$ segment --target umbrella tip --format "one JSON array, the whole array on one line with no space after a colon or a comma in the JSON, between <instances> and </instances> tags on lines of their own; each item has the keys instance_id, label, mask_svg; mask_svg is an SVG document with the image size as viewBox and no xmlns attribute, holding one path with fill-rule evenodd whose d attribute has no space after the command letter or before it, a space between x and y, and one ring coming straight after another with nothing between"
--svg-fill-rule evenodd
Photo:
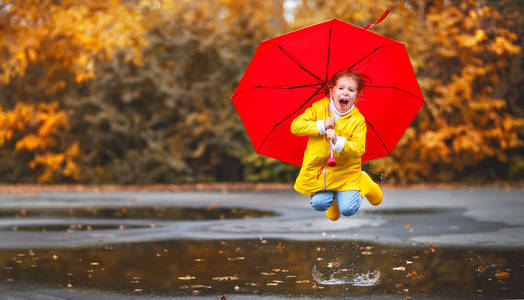
<instances>
[{"instance_id":1,"label":"umbrella tip","mask_svg":"<svg viewBox=\"0 0 524 300\"><path fill-rule=\"evenodd\" d=\"M365 29L369 29L382 22L388 15L391 11L391 9L389 8L387 8L380 18L374 23L366 25L364 28Z\"/></svg>"}]
</instances>

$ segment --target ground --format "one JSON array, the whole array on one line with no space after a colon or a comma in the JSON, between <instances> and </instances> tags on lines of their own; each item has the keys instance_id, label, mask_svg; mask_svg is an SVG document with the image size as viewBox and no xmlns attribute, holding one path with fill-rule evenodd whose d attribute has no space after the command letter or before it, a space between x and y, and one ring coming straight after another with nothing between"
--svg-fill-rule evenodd
<instances>
[{"instance_id":1,"label":"ground","mask_svg":"<svg viewBox=\"0 0 524 300\"><path fill-rule=\"evenodd\" d=\"M383 253L392 249L409 249L429 251L452 248L506 251L517 254L517 261L510 271L516 287L524 281L521 275L524 252L524 190L517 188L487 187L419 188L384 188L384 202L376 208L365 201L357 215L334 222L327 219L323 213L311 209L307 197L294 192L285 185L275 185L270 190L252 187L251 189L216 185L215 188L195 190L187 188L165 191L160 190L117 189L95 190L91 188L78 188L74 191L63 187L48 188L8 189L0 197L0 207L3 211L28 210L39 208L82 208L89 207L122 209L154 207L203 208L208 210L217 208L263 210L262 217L225 218L194 220L156 220L152 218L127 218L123 219L105 218L90 219L78 218L74 221L76 225L92 226L93 230L50 230L45 232L22 229L29 226L70 226L72 222L70 217L34 218L15 217L7 215L0 219L0 248L7 250L65 248L99 247L103 245L138 244L180 240L211 241L271 241L284 241L290 248L313 242L325 245L331 243L346 247L344 243L371 243L370 250L374 247L384 249ZM104 290L49 288L44 285L30 291L17 284L3 283L5 297L37 298L47 296L60 298L100 298L115 299L130 297ZM241 296L225 291L229 299L270 298L281 297L282 293L255 295L248 290ZM398 295L391 292L394 288L388 288L381 294L373 297L383 299L398 299ZM432 299L456 297L461 298L460 294L451 293L441 295L434 293L423 296ZM495 294L505 296L524 295L523 288L514 288L512 294ZM301 292L290 296L305 299L310 296L310 292ZM222 291L217 288L216 293L204 293L203 297L218 299L217 293ZM502 271L494 268L491 277L502 276ZM136 298L150 298L155 295L132 295ZM356 300L363 295L351 294ZM333 294L344 290L332 289ZM279 215L270 217L270 211ZM274 280L276 285L283 281ZM310 270L311 262L305 270ZM329 285L329 280L323 283Z\"/></svg>"}]
</instances>

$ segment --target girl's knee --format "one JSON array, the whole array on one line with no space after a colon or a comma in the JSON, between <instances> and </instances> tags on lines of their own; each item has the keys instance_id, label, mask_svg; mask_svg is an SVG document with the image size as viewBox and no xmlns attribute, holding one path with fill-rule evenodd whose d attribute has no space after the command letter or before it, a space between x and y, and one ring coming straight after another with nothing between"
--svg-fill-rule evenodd
<instances>
[{"instance_id":1,"label":"girl's knee","mask_svg":"<svg viewBox=\"0 0 524 300\"><path fill-rule=\"evenodd\" d=\"M320 211L324 211L328 209L331 205L333 200L333 195L329 193L317 193L311 197L310 202L311 206L316 210Z\"/></svg>"},{"instance_id":2,"label":"girl's knee","mask_svg":"<svg viewBox=\"0 0 524 300\"><path fill-rule=\"evenodd\" d=\"M350 197L344 197L344 199L340 201L339 202L339 206L341 214L345 216L351 216L355 214L359 209L361 205L362 199L359 193L355 191L355 193L350 194ZM345 203L340 204L341 201ZM347 194L343 196L348 196Z\"/></svg>"},{"instance_id":3,"label":"girl's knee","mask_svg":"<svg viewBox=\"0 0 524 300\"><path fill-rule=\"evenodd\" d=\"M344 216L348 217L353 215L357 212L360 207L360 202L358 205L354 205L347 207L343 208L345 209L340 209L340 213Z\"/></svg>"},{"instance_id":4,"label":"girl's knee","mask_svg":"<svg viewBox=\"0 0 524 300\"><path fill-rule=\"evenodd\" d=\"M312 207L316 210L320 211L324 211L328 209L330 207L320 202L314 202L312 199L310 202Z\"/></svg>"}]
</instances>

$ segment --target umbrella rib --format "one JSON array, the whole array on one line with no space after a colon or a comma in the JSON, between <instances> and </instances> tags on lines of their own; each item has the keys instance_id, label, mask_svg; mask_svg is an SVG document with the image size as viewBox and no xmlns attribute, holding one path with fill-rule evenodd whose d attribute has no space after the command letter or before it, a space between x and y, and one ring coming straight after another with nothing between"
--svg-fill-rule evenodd
<instances>
[{"instance_id":1,"label":"umbrella rib","mask_svg":"<svg viewBox=\"0 0 524 300\"><path fill-rule=\"evenodd\" d=\"M419 97L410 92L395 86L364 86L367 88L383 88L388 89L388 88L392 89L396 89L409 95L424 103L424 99L422 99Z\"/></svg>"},{"instance_id":2,"label":"umbrella rib","mask_svg":"<svg viewBox=\"0 0 524 300\"><path fill-rule=\"evenodd\" d=\"M365 120L368 125L373 129L374 132L375 130L376 135L382 144L384 148L385 150L386 148L387 153L390 154L391 152L388 148L385 143L380 136L378 132L372 124L373 123L370 123L367 119Z\"/></svg>"},{"instance_id":3,"label":"umbrella rib","mask_svg":"<svg viewBox=\"0 0 524 300\"><path fill-rule=\"evenodd\" d=\"M331 42L332 32L334 21L332 21L330 26L328 44L327 56L326 65L326 69L325 82L328 82L329 69L330 53Z\"/></svg>"},{"instance_id":4,"label":"umbrella rib","mask_svg":"<svg viewBox=\"0 0 524 300\"><path fill-rule=\"evenodd\" d=\"M301 110L309 101L317 95L323 90L322 86L321 88L317 89L317 91L312 95L298 108L290 114L285 117L280 121L275 124L266 136L263 141L258 148L257 151L259 154L261 149L267 140L275 129L277 127L297 112Z\"/></svg>"},{"instance_id":5,"label":"umbrella rib","mask_svg":"<svg viewBox=\"0 0 524 300\"><path fill-rule=\"evenodd\" d=\"M322 84L317 83L315 84L306 85L298 86L283 87L275 86L260 86L262 85L255 86L255 88L259 88L276 89L294 89L310 87L315 87L320 85Z\"/></svg>"},{"instance_id":6,"label":"umbrella rib","mask_svg":"<svg viewBox=\"0 0 524 300\"><path fill-rule=\"evenodd\" d=\"M359 60L355 63L349 67L348 66L347 70L351 70L353 67L357 65L362 61L373 54L374 53L379 50L386 47L392 46L403 45L401 44L388 44L378 47Z\"/></svg>"},{"instance_id":7,"label":"umbrella rib","mask_svg":"<svg viewBox=\"0 0 524 300\"><path fill-rule=\"evenodd\" d=\"M301 69L312 76L319 81L320 85L321 84L325 82L320 78L307 69L303 66L295 59L288 53L287 53L281 45L276 44L269 42L267 42L277 47L291 60Z\"/></svg>"},{"instance_id":8,"label":"umbrella rib","mask_svg":"<svg viewBox=\"0 0 524 300\"><path fill-rule=\"evenodd\" d=\"M248 91L252 89L258 88L269 89L290 89L306 88L310 87L314 88L319 85L321 86L323 86L319 83L315 84L306 85L298 86L283 87L273 86L263 86L259 85L252 87L246 89L241 91L234 94L231 98L232 99L238 96L243 93Z\"/></svg>"}]
</instances>

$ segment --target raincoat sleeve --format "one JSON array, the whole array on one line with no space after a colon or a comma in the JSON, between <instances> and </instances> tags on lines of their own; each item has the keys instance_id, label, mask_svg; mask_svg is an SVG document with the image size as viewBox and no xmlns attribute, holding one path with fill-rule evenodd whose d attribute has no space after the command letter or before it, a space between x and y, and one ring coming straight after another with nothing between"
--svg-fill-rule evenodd
<instances>
[{"instance_id":1,"label":"raincoat sleeve","mask_svg":"<svg viewBox=\"0 0 524 300\"><path fill-rule=\"evenodd\" d=\"M312 107L310 107L301 115L294 119L291 125L291 132L295 135L299 136L314 135L319 136L319 130L316 124L317 118L316 110Z\"/></svg>"},{"instance_id":2,"label":"raincoat sleeve","mask_svg":"<svg viewBox=\"0 0 524 300\"><path fill-rule=\"evenodd\" d=\"M353 158L360 158L364 154L365 150L365 144L367 127L366 127L364 118L360 118L355 125L354 129L349 135L345 136L346 142L341 152L342 155Z\"/></svg>"}]
</instances>

